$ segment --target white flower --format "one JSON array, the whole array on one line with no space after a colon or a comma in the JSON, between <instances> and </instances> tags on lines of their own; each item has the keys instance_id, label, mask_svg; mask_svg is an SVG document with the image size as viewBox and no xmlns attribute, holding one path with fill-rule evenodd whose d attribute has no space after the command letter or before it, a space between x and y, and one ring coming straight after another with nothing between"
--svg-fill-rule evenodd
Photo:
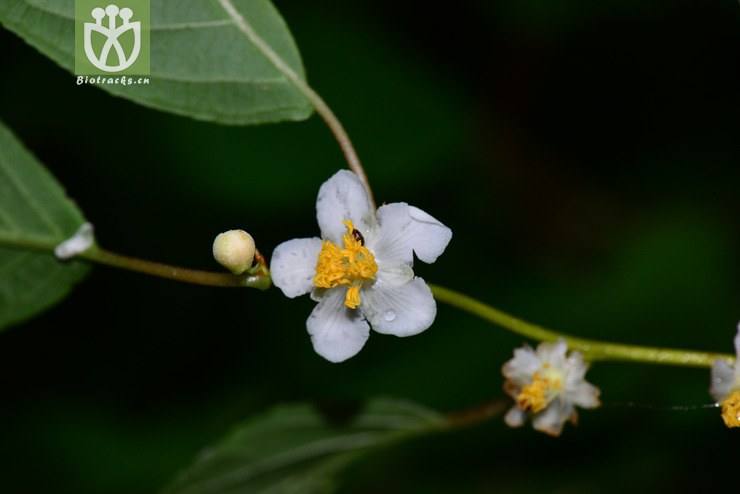
<instances>
[{"instance_id":1,"label":"white flower","mask_svg":"<svg viewBox=\"0 0 740 494\"><path fill-rule=\"evenodd\" d=\"M732 366L723 360L717 359L713 364L711 370L711 379L710 394L716 401L722 405L722 417L727 427L740 427L740 366L738 366L738 357L740 357L740 325L738 325L738 331L734 339L734 343L736 354L735 365Z\"/></svg>"},{"instance_id":2,"label":"white flower","mask_svg":"<svg viewBox=\"0 0 740 494\"><path fill-rule=\"evenodd\" d=\"M292 239L279 245L273 253L270 269L274 283L290 299L310 292L313 300L319 302L307 320L307 326L315 351L329 361L341 362L357 354L363 347L369 335L370 325L376 332L400 336L419 334L431 325L436 315L436 305L430 289L421 278L415 277L412 269L414 252L421 261L432 263L443 252L451 238L451 230L423 211L405 203L384 204L374 212L366 189L354 173L342 169L320 187L316 206L321 238Z\"/></svg>"},{"instance_id":3,"label":"white flower","mask_svg":"<svg viewBox=\"0 0 740 494\"><path fill-rule=\"evenodd\" d=\"M583 379L587 368L580 352L574 351L566 357L567 347L566 342L561 339L554 343L548 342L540 343L535 351L527 345L514 350L514 357L503 365L502 372L506 379L504 390L517 402L505 416L505 422L511 427L518 427L524 424L527 417L531 415L533 427L537 430L556 436L560 434L566 421L570 419L573 424L577 423L577 414L575 405L585 408L597 408L600 404L598 399L599 389Z\"/></svg>"}]
</instances>

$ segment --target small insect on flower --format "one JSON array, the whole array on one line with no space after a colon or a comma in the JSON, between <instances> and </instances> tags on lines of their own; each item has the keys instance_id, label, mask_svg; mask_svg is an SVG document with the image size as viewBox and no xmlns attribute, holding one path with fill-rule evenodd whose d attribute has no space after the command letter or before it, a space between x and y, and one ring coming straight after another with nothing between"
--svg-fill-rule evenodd
<instances>
[{"instance_id":1,"label":"small insect on flower","mask_svg":"<svg viewBox=\"0 0 740 494\"><path fill-rule=\"evenodd\" d=\"M362 235L357 229L353 229L351 233L352 237L363 246L365 245L365 241L363 236Z\"/></svg>"},{"instance_id":2,"label":"small insect on flower","mask_svg":"<svg viewBox=\"0 0 740 494\"><path fill-rule=\"evenodd\" d=\"M598 397L600 392L598 388L583 380L587 367L580 352L574 351L567 355L567 344L561 339L556 342L541 342L535 351L527 345L514 350L514 358L504 364L502 371L506 379L504 389L515 401L515 406L511 408L505 417L505 422L511 427L521 427L528 417L532 417L532 424L535 429L553 436L559 436L566 421L577 423L576 405L582 408L597 408L600 404Z\"/></svg>"},{"instance_id":3,"label":"small insect on flower","mask_svg":"<svg viewBox=\"0 0 740 494\"><path fill-rule=\"evenodd\" d=\"M731 428L736 427L740 427L740 365L738 365L738 359L740 356L740 323L734 340L734 344L736 352L736 356L734 366L723 360L717 359L713 364L711 370L711 378L710 395L722 406L722 417L726 426Z\"/></svg>"}]
</instances>

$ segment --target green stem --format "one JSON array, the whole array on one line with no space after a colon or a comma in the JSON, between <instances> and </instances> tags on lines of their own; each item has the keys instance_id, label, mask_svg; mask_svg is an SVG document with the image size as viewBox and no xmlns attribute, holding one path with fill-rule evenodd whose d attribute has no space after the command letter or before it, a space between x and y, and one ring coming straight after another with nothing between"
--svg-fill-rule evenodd
<instances>
[{"instance_id":1,"label":"green stem","mask_svg":"<svg viewBox=\"0 0 740 494\"><path fill-rule=\"evenodd\" d=\"M0 236L0 247L4 247L16 250L30 251L42 253L53 253L56 244L47 240L41 239L22 239Z\"/></svg>"},{"instance_id":2,"label":"green stem","mask_svg":"<svg viewBox=\"0 0 740 494\"><path fill-rule=\"evenodd\" d=\"M554 341L560 338L564 339L570 348L580 350L589 360L611 360L634 361L670 365L698 367L709 367L717 359L722 359L730 363L734 363L734 356L728 354L630 345L592 340L567 335L524 321L463 294L437 285L429 284L436 299L470 313L530 339L542 341Z\"/></svg>"},{"instance_id":3,"label":"green stem","mask_svg":"<svg viewBox=\"0 0 740 494\"><path fill-rule=\"evenodd\" d=\"M338 142L350 169L359 177L367 190L374 209L375 204L371 188L363 167L348 135L340 121L322 98L288 65L284 61L256 32L248 21L239 13L230 0L218 0L222 7L231 18L237 27L261 52L296 88L312 105L328 126Z\"/></svg>"},{"instance_id":4,"label":"green stem","mask_svg":"<svg viewBox=\"0 0 740 494\"><path fill-rule=\"evenodd\" d=\"M461 411L448 414L445 417L446 423L448 427L455 428L465 427L485 421L495 416L503 414L512 404L511 398L499 398L483 404Z\"/></svg>"},{"instance_id":5,"label":"green stem","mask_svg":"<svg viewBox=\"0 0 740 494\"><path fill-rule=\"evenodd\" d=\"M540 341L554 341L563 338L570 348L581 351L589 360L615 360L695 367L710 367L716 359L722 359L733 365L735 359L733 355L727 354L667 348L638 346L594 340L567 335L520 319L468 296L447 288L428 283L436 299L486 320L525 337ZM232 287L252 287L265 290L271 286L271 279L264 258L258 253L256 257L258 263L246 273L238 276L230 274L189 269L120 255L97 247L94 247L76 257L101 264L183 282L209 286ZM6 247L43 252L53 251L53 246L41 241L12 241L0 238L0 244Z\"/></svg>"},{"instance_id":6,"label":"green stem","mask_svg":"<svg viewBox=\"0 0 740 494\"><path fill-rule=\"evenodd\" d=\"M82 259L100 264L182 282L207 286L230 287L251 287L266 291L272 284L265 258L258 252L254 253L257 264L242 275L235 275L223 272L212 272L185 268L126 256L115 253L94 246L86 251L77 255L74 259ZM0 237L0 247L48 254L53 256L56 244L43 239L24 240L5 238Z\"/></svg>"},{"instance_id":7,"label":"green stem","mask_svg":"<svg viewBox=\"0 0 740 494\"><path fill-rule=\"evenodd\" d=\"M208 286L231 287L252 287L265 290L271 286L271 279L265 265L261 263L244 274L238 276L229 273L213 272L190 269L139 259L118 254L94 247L76 257L101 264L182 282Z\"/></svg>"}]
</instances>

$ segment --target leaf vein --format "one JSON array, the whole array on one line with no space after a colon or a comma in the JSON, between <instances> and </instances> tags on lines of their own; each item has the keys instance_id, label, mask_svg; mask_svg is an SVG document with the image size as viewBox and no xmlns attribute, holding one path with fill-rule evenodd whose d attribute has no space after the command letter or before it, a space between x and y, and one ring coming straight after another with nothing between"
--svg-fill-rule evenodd
<instances>
[{"instance_id":1,"label":"leaf vein","mask_svg":"<svg viewBox=\"0 0 740 494\"><path fill-rule=\"evenodd\" d=\"M241 467L214 478L204 483L210 488L218 491L228 487L234 486L263 474L271 472L298 462L338 453L356 450L374 445L382 438L383 434L375 432L360 432L316 441L285 451L280 454Z\"/></svg>"},{"instance_id":2,"label":"leaf vein","mask_svg":"<svg viewBox=\"0 0 740 494\"><path fill-rule=\"evenodd\" d=\"M34 9L43 13L50 14L61 18L67 20L75 21L74 15L70 16L60 11L56 11L52 9L42 7L42 6L35 4L31 1L27 0L24 0L24 4L29 8Z\"/></svg>"},{"instance_id":3,"label":"leaf vein","mask_svg":"<svg viewBox=\"0 0 740 494\"><path fill-rule=\"evenodd\" d=\"M60 265L56 265L54 268L47 272L47 276L42 279L30 290L23 293L24 297L20 300L34 300L47 298L49 294L53 294L59 286L63 290L67 290L70 285L58 282L68 277L67 271Z\"/></svg>"},{"instance_id":4,"label":"leaf vein","mask_svg":"<svg viewBox=\"0 0 740 494\"><path fill-rule=\"evenodd\" d=\"M16 254L10 260L0 264L0 279L7 279L6 275L19 265L22 265L29 256L30 258L33 254L26 252L19 252L14 253Z\"/></svg>"},{"instance_id":5,"label":"leaf vein","mask_svg":"<svg viewBox=\"0 0 740 494\"><path fill-rule=\"evenodd\" d=\"M229 18L210 21L195 21L189 22L168 24L150 25L150 31L182 30L189 29L206 29L231 25L235 23ZM75 16L67 14L63 12L48 8L35 4L29 0L23 0L28 7L38 11L58 17L65 20L75 22L76 20Z\"/></svg>"},{"instance_id":6,"label":"leaf vein","mask_svg":"<svg viewBox=\"0 0 740 494\"><path fill-rule=\"evenodd\" d=\"M3 156L0 156L0 172L2 172L9 178L9 182L18 192L21 196L25 198L27 203L32 210L35 211L41 221L46 224L51 232L57 234L60 238L64 236L64 232L55 224L53 220L35 199L26 186L12 171L12 169L9 164Z\"/></svg>"},{"instance_id":7,"label":"leaf vein","mask_svg":"<svg viewBox=\"0 0 740 494\"><path fill-rule=\"evenodd\" d=\"M216 27L228 26L234 24L233 20L229 19L220 19L222 20L206 21L197 21L173 24L163 24L150 26L150 31L186 30L197 29L206 29Z\"/></svg>"}]
</instances>

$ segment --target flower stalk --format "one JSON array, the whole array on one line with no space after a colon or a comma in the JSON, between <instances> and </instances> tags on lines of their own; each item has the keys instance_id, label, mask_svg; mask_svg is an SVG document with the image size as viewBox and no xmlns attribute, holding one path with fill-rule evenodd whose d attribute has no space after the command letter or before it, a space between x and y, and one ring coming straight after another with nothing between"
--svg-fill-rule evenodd
<instances>
[{"instance_id":1,"label":"flower stalk","mask_svg":"<svg viewBox=\"0 0 740 494\"><path fill-rule=\"evenodd\" d=\"M436 300L457 308L486 320L512 332L536 341L556 341L560 338L564 339L570 348L582 352L589 361L628 361L691 367L710 367L717 359L733 365L735 357L730 354L658 347L651 347L608 342L572 336L525 321L473 298L450 289L427 282ZM256 264L243 275L195 270L125 256L95 247L77 257L101 264L182 282L209 286L232 287L251 287L266 291L272 284L270 273L264 256L258 251L255 255Z\"/></svg>"},{"instance_id":2,"label":"flower stalk","mask_svg":"<svg viewBox=\"0 0 740 494\"><path fill-rule=\"evenodd\" d=\"M556 341L560 338L564 339L570 348L582 352L589 361L629 361L692 367L711 367L715 361L720 360L732 365L736 358L730 354L658 347L652 347L606 342L572 336L525 321L464 294L427 282L436 300L470 313L512 332L536 341ZM265 258L258 250L255 255L256 264L243 275L197 270L125 256L95 246L75 258L181 282L208 286L231 287L249 287L267 290L272 284L270 272ZM5 243L6 247L45 251L53 250L53 246L41 245L12 245Z\"/></svg>"},{"instance_id":3,"label":"flower stalk","mask_svg":"<svg viewBox=\"0 0 740 494\"><path fill-rule=\"evenodd\" d=\"M311 88L305 80L301 77L259 36L248 21L239 13L230 0L218 0L221 5L237 27L259 50L294 86L311 104L327 125L337 141L350 169L357 175L367 191L374 209L375 203L370 185L362 165L349 136L340 121L319 94Z\"/></svg>"},{"instance_id":4,"label":"flower stalk","mask_svg":"<svg viewBox=\"0 0 740 494\"><path fill-rule=\"evenodd\" d=\"M95 247L77 256L79 258L101 264L177 281L188 283L208 286L231 287L250 287L265 290L271 286L271 277L264 257L257 251L255 255L256 264L241 275L235 275L228 273L214 272L190 269L126 256Z\"/></svg>"},{"instance_id":5,"label":"flower stalk","mask_svg":"<svg viewBox=\"0 0 740 494\"><path fill-rule=\"evenodd\" d=\"M735 360L731 354L620 344L571 336L522 320L468 296L444 287L428 283L437 300L470 313L527 338L540 341L556 341L560 338L564 339L570 348L582 352L586 358L592 361L600 361L610 360L643 362L657 364L693 367L711 367L715 360L719 359L731 363Z\"/></svg>"}]
</instances>

